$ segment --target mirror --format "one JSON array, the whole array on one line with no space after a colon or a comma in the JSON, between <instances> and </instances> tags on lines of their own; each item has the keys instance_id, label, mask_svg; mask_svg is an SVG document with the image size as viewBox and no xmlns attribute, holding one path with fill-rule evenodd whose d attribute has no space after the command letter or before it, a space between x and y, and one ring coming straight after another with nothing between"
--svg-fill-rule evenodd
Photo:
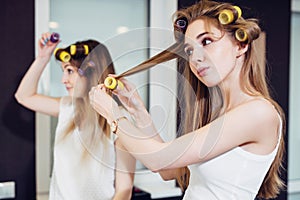
<instances>
[{"instance_id":1,"label":"mirror","mask_svg":"<svg viewBox=\"0 0 300 200\"><path fill-rule=\"evenodd\" d=\"M116 69L117 74L121 73L145 60L149 57L161 51L173 43L172 22L172 15L177 9L177 1L174 0L166 2L162 1L140 0L116 0L112 1L106 0L89 0L85 1L75 0L36 0L35 4L36 10L36 43L42 32L57 32L60 34L61 42L58 47L62 47L67 46L77 41L88 39L95 39L106 45L110 52ZM159 66L149 70L127 77L130 80L136 85L156 124L166 140L173 138L176 134L176 62L170 62L161 65L167 66L163 71ZM43 199L43 194L47 194L49 190L52 158L52 149L57 119L36 113L36 124L37 188L38 200ZM61 80L62 71L59 64L53 57L43 74L39 86L39 92L53 96L61 96L67 94ZM142 169L145 167L138 163L136 169ZM160 87L161 82L169 87ZM144 27L157 27L154 30ZM166 74L169 76L166 80Z\"/></svg>"}]
</instances>

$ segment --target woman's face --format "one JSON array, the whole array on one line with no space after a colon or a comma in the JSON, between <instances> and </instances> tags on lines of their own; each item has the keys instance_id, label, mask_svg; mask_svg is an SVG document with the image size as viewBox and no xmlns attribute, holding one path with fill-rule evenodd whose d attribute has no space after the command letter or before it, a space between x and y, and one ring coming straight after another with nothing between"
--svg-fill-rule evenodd
<instances>
[{"instance_id":1,"label":"woman's face","mask_svg":"<svg viewBox=\"0 0 300 200\"><path fill-rule=\"evenodd\" d=\"M65 86L67 91L68 91L69 96L76 97L82 97L86 95L87 95L87 81L86 77L82 76L80 76L78 72L78 68L73 66L69 63L62 63L63 76L62 77L62 82Z\"/></svg>"},{"instance_id":2,"label":"woman's face","mask_svg":"<svg viewBox=\"0 0 300 200\"><path fill-rule=\"evenodd\" d=\"M231 37L226 34L227 33L223 34L218 28L211 24L207 24L205 20L199 19L191 23L187 28L185 35L185 51L188 56L190 67L195 76L208 87L216 86L222 82L231 73L235 66L238 55L239 46L233 41Z\"/></svg>"}]
</instances>

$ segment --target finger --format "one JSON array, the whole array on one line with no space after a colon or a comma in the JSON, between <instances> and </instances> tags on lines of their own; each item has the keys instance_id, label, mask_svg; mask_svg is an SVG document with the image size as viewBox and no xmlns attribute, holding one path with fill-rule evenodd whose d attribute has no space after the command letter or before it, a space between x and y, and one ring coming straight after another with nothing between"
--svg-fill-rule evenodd
<instances>
[{"instance_id":1,"label":"finger","mask_svg":"<svg viewBox=\"0 0 300 200\"><path fill-rule=\"evenodd\" d=\"M120 81L124 84L125 88L129 91L135 90L136 86L132 83L126 79L124 78L120 78Z\"/></svg>"},{"instance_id":2,"label":"finger","mask_svg":"<svg viewBox=\"0 0 300 200\"><path fill-rule=\"evenodd\" d=\"M45 46L45 43L43 38L42 37L39 41L39 46L41 47Z\"/></svg>"},{"instance_id":3,"label":"finger","mask_svg":"<svg viewBox=\"0 0 300 200\"><path fill-rule=\"evenodd\" d=\"M97 89L102 90L106 90L106 88L104 84L99 84L97 87Z\"/></svg>"},{"instance_id":4,"label":"finger","mask_svg":"<svg viewBox=\"0 0 300 200\"><path fill-rule=\"evenodd\" d=\"M96 89L96 92L102 93L103 92L108 93L109 90L106 88L104 84L100 84L96 87L95 91Z\"/></svg>"},{"instance_id":5,"label":"finger","mask_svg":"<svg viewBox=\"0 0 300 200\"><path fill-rule=\"evenodd\" d=\"M125 95L131 92L129 91L125 88L124 84L123 83L122 86L118 86L116 89L112 90L112 93L116 95L118 95L127 96Z\"/></svg>"},{"instance_id":6,"label":"finger","mask_svg":"<svg viewBox=\"0 0 300 200\"><path fill-rule=\"evenodd\" d=\"M113 93L115 92L118 93L121 91L124 91L124 89L128 91L128 88L124 84L123 80L126 80L124 79L117 79L117 86L113 91L112 89Z\"/></svg>"},{"instance_id":7,"label":"finger","mask_svg":"<svg viewBox=\"0 0 300 200\"><path fill-rule=\"evenodd\" d=\"M108 74L109 78L110 77L116 78L118 76L115 74Z\"/></svg>"},{"instance_id":8,"label":"finger","mask_svg":"<svg viewBox=\"0 0 300 200\"><path fill-rule=\"evenodd\" d=\"M89 92L90 101L91 100L93 100L94 94L97 87L95 85L94 88L93 86Z\"/></svg>"},{"instance_id":9,"label":"finger","mask_svg":"<svg viewBox=\"0 0 300 200\"><path fill-rule=\"evenodd\" d=\"M92 88L91 86L90 92L93 92L97 87L98 86L93 86Z\"/></svg>"},{"instance_id":10,"label":"finger","mask_svg":"<svg viewBox=\"0 0 300 200\"><path fill-rule=\"evenodd\" d=\"M43 33L42 36L42 41L43 39L42 44L45 46L47 44L50 38L50 33L46 32L48 33Z\"/></svg>"}]
</instances>

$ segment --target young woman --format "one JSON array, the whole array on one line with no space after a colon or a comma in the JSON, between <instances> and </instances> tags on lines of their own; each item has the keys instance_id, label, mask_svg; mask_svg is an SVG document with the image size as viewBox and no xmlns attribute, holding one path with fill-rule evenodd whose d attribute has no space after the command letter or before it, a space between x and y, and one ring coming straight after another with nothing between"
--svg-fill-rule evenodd
<instances>
[{"instance_id":1,"label":"young woman","mask_svg":"<svg viewBox=\"0 0 300 200\"><path fill-rule=\"evenodd\" d=\"M135 113L135 120L145 127L149 127L147 132L137 126L135 126L122 115L113 99L107 94L107 90L103 84L93 88L90 92L90 99L93 106L102 116L106 118L126 149L146 166L154 171L173 169L188 166L190 173L189 185L185 193L184 199L227 199L254 199L258 196L265 198L272 198L276 197L284 185L279 176L284 149L284 114L278 104L270 97L265 76L265 67L258 62L255 40L260 36L260 29L256 20L242 18L240 9L230 4L204 0L190 7L177 12L177 19L174 24L176 41L186 55L182 62L184 69L183 74L185 78L180 84L186 84L183 88L184 95L178 94L184 98L184 105L180 105L181 119L180 126L185 134L173 141L165 143L161 141L151 123L151 119L134 88L124 79L125 90L114 90L122 102L128 107L130 112Z\"/></svg>"},{"instance_id":2,"label":"young woman","mask_svg":"<svg viewBox=\"0 0 300 200\"><path fill-rule=\"evenodd\" d=\"M50 195L49 199L57 200L64 199L76 199L80 200L85 199L105 200L130 199L133 185L133 175L135 164L135 160L132 156L126 155L121 151L117 151L123 148L119 142L114 140L111 136L110 128L106 120L94 111L90 105L88 93L92 86L96 85L100 82L110 73L114 73L114 67L109 53L106 47L97 41L93 40L81 41L64 48L57 49L54 53L57 60L61 62L62 74L62 82L65 86L69 95L64 97L56 98L37 93L38 82L43 71L58 43L49 42L50 33L44 33L39 42L39 46L38 55L23 78L15 95L18 102L31 110L53 116L58 117L58 121L55 138L53 170L51 180Z\"/></svg>"}]
</instances>

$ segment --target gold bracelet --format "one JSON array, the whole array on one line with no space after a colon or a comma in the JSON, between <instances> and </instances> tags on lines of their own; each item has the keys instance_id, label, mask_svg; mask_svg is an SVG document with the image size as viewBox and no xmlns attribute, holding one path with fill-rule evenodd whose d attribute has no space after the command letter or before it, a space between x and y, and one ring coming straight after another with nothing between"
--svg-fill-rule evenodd
<instances>
[{"instance_id":1,"label":"gold bracelet","mask_svg":"<svg viewBox=\"0 0 300 200\"><path fill-rule=\"evenodd\" d=\"M118 129L118 122L122 119L127 119L127 117L126 116L122 116L120 117L119 117L113 121L112 121L111 125L111 129L114 134L116 134L116 133Z\"/></svg>"}]
</instances>

